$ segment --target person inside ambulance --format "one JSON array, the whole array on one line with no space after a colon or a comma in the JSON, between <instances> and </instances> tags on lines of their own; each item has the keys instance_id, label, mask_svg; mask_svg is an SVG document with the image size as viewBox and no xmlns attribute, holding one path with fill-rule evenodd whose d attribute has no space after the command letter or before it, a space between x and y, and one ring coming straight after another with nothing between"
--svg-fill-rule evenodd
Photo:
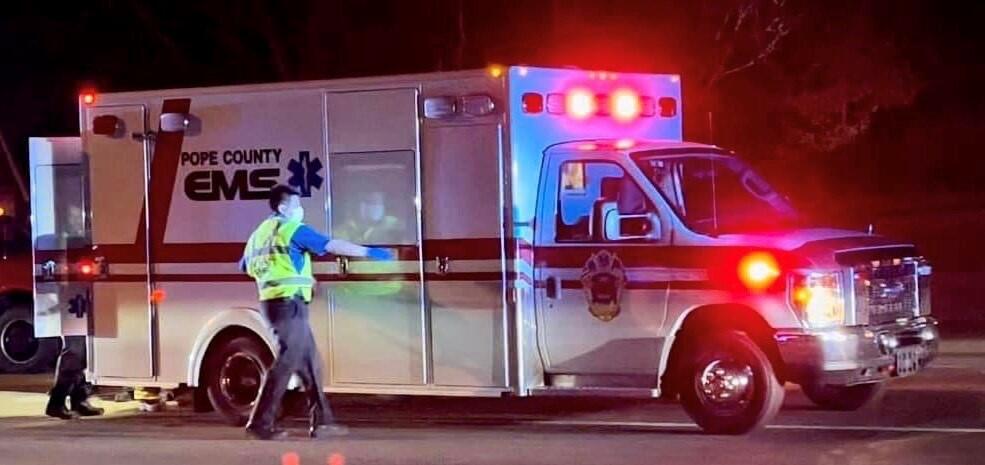
<instances>
[{"instance_id":1,"label":"person inside ambulance","mask_svg":"<svg viewBox=\"0 0 985 465\"><path fill-rule=\"evenodd\" d=\"M384 193L377 191L373 191L366 194L358 206L358 212L355 218L351 218L336 232L337 236L362 243L379 245L390 244L398 244L405 233L404 226L400 220L387 212Z\"/></svg>"},{"instance_id":2,"label":"person inside ambulance","mask_svg":"<svg viewBox=\"0 0 985 465\"><path fill-rule=\"evenodd\" d=\"M261 390L246 428L248 435L265 440L286 438L286 432L274 427L276 412L292 375L298 373L310 398L311 412L309 436L316 438L346 434L346 427L335 424L328 402L323 393L321 368L322 362L310 327L308 303L312 300L315 281L312 271L311 255L333 254L389 261L394 256L385 249L364 247L344 240L328 238L303 223L304 213L298 192L280 184L270 191L269 205L273 214L263 221L249 237L240 265L241 269L257 282L262 313L278 341L278 352L272 366L265 376Z\"/></svg>"}]
</instances>

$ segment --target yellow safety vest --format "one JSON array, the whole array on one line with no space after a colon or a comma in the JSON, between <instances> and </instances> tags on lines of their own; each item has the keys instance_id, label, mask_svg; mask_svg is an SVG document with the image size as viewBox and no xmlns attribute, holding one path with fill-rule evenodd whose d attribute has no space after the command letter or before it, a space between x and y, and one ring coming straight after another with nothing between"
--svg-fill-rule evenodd
<instances>
[{"instance_id":1,"label":"yellow safety vest","mask_svg":"<svg viewBox=\"0 0 985 465\"><path fill-rule=\"evenodd\" d=\"M283 218L274 216L261 223L249 238L244 254L246 261L247 274L257 281L260 301L282 298L290 298L299 294L307 301L311 301L315 282L312 271L311 258L308 253L304 253L304 263L300 272L296 269L289 253L291 239L302 223L298 221L290 221Z\"/></svg>"}]
</instances>

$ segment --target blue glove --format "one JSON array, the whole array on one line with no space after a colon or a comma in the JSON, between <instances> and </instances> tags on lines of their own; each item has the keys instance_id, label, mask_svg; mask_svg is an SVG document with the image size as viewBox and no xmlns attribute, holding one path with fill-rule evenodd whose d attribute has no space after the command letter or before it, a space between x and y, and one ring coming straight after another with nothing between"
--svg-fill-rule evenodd
<instances>
[{"instance_id":1,"label":"blue glove","mask_svg":"<svg viewBox=\"0 0 985 465\"><path fill-rule=\"evenodd\" d=\"M371 247L367 251L367 257L374 260L383 261L389 261L395 258L393 253L387 249Z\"/></svg>"}]
</instances>

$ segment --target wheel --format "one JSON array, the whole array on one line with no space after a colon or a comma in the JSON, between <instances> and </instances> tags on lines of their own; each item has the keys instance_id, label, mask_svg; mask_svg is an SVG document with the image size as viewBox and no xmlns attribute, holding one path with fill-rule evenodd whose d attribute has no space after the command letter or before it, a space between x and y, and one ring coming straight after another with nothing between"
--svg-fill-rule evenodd
<instances>
[{"instance_id":1,"label":"wheel","mask_svg":"<svg viewBox=\"0 0 985 465\"><path fill-rule=\"evenodd\" d=\"M260 390L265 373L272 363L272 356L262 342L255 337L245 336L236 336L210 351L205 364L206 370L204 384L207 396L213 408L217 412L229 423L235 426L242 426L246 424Z\"/></svg>"},{"instance_id":2,"label":"wheel","mask_svg":"<svg viewBox=\"0 0 985 465\"><path fill-rule=\"evenodd\" d=\"M37 339L34 335L33 316L30 304L18 302L10 304L4 311L4 304L0 300L0 373L29 373L46 371L52 368L59 352L59 340L55 338L47 338Z\"/></svg>"},{"instance_id":3,"label":"wheel","mask_svg":"<svg viewBox=\"0 0 985 465\"><path fill-rule=\"evenodd\" d=\"M686 412L706 432L716 434L743 434L763 426L774 417L782 403L784 392L767 357L745 333L737 331L718 331L705 336L691 335L690 351L685 357L680 385L680 397Z\"/></svg>"},{"instance_id":4,"label":"wheel","mask_svg":"<svg viewBox=\"0 0 985 465\"><path fill-rule=\"evenodd\" d=\"M849 386L842 386L824 385L812 383L806 383L801 386L804 393L811 401L823 409L841 411L852 411L860 409L879 397L884 390L884 383L873 383Z\"/></svg>"}]
</instances>

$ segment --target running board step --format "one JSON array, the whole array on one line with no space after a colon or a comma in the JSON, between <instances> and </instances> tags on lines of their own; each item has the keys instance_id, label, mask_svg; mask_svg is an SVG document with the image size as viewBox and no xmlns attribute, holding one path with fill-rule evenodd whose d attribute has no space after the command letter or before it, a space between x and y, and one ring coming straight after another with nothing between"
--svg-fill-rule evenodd
<instances>
[{"instance_id":1,"label":"running board step","mask_svg":"<svg viewBox=\"0 0 985 465\"><path fill-rule=\"evenodd\" d=\"M654 398L659 397L659 389L653 388L599 387L538 387L530 390L531 396L592 397L640 398Z\"/></svg>"}]
</instances>

